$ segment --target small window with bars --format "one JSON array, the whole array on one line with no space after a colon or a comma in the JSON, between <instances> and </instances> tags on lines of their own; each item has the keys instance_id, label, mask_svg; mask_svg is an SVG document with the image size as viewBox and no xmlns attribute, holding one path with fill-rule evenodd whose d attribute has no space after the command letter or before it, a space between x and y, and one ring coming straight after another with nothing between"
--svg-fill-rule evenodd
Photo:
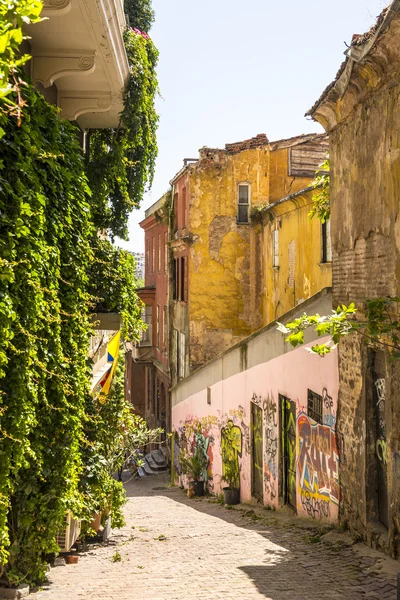
<instances>
[{"instance_id":1,"label":"small window with bars","mask_svg":"<svg viewBox=\"0 0 400 600\"><path fill-rule=\"evenodd\" d=\"M247 184L240 184L238 187L238 209L237 222L240 224L248 224L249 222L250 195L250 186Z\"/></svg>"},{"instance_id":2,"label":"small window with bars","mask_svg":"<svg viewBox=\"0 0 400 600\"><path fill-rule=\"evenodd\" d=\"M323 424L323 400L322 396L316 393L309 389L308 388L308 393L307 412L309 417L318 423Z\"/></svg>"}]
</instances>

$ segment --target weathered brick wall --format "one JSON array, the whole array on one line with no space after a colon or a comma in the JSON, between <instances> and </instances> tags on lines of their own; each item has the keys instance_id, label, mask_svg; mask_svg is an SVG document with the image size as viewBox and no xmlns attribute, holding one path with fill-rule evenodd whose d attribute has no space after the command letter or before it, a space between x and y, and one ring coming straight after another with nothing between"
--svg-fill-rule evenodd
<instances>
[{"instance_id":1,"label":"weathered brick wall","mask_svg":"<svg viewBox=\"0 0 400 600\"><path fill-rule=\"evenodd\" d=\"M367 299L399 294L400 199L400 112L396 109L400 95L400 84L394 85L392 79L391 85L374 91L330 134L333 268L333 306L354 301L360 308ZM343 442L341 457L342 519L371 545L381 548L394 556L398 556L399 534L399 426L400 406L398 365L390 361L387 352L383 355L385 391L383 402L383 417L386 435L384 451L376 437L376 399L372 394L378 383L372 372L371 355L377 356L378 347L368 350L368 341L356 334L340 343L339 354L340 380L338 426ZM387 475L388 505L388 527L383 526L379 506L377 473L380 467L379 461L383 462Z\"/></svg>"}]
</instances>

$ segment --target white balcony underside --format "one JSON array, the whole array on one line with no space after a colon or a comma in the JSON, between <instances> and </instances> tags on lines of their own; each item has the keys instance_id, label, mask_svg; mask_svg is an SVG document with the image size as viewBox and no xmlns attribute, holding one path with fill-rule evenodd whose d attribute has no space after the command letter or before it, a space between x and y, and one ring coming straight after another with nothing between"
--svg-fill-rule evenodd
<instances>
[{"instance_id":1,"label":"white balcony underside","mask_svg":"<svg viewBox=\"0 0 400 600\"><path fill-rule=\"evenodd\" d=\"M122 93L129 71L128 62L123 41L123 32L126 26L122 0L46 0L42 15L46 20L28 27L26 32L31 38L31 75L34 82L40 84L46 89L50 88L61 111L61 116L66 119L76 120L83 129L92 128L117 127L119 122L119 114L123 108Z\"/></svg>"}]
</instances>

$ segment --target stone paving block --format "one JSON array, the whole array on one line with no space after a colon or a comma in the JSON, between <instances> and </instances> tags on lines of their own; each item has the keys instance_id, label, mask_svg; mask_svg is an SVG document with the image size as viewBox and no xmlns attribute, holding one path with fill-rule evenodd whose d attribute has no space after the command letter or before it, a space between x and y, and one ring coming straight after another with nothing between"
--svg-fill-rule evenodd
<instances>
[{"instance_id":1,"label":"stone paving block","mask_svg":"<svg viewBox=\"0 0 400 600\"><path fill-rule=\"evenodd\" d=\"M125 508L126 526L115 534L108 545L96 545L90 552L81 555L78 565L53 568L49 574L50 585L31 595L32 600L152 600L186 600L195 596L205 600L328 600L361 600L376 598L380 600L395 600L395 577L373 572L376 559L359 555L351 545L339 548L320 542L311 544L304 539L307 532L278 522L254 522L237 510L227 510L218 504L189 500L180 489L166 487L167 479L163 474L130 482L127 487L128 502ZM113 562L112 558L118 550L121 556L121 562Z\"/></svg>"}]
</instances>

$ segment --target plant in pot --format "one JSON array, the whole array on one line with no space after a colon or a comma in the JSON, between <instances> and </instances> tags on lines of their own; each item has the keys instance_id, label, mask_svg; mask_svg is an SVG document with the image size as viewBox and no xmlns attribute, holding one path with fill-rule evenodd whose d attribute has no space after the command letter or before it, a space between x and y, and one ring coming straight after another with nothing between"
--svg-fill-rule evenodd
<instances>
[{"instance_id":1,"label":"plant in pot","mask_svg":"<svg viewBox=\"0 0 400 600\"><path fill-rule=\"evenodd\" d=\"M186 454L180 457L180 465L182 473L188 477L189 481L189 487L192 487L196 496L204 496L204 482L202 479L204 468L204 459L201 454L196 448L193 454Z\"/></svg>"},{"instance_id":2,"label":"plant in pot","mask_svg":"<svg viewBox=\"0 0 400 600\"><path fill-rule=\"evenodd\" d=\"M224 503L230 505L235 505L240 503L240 477L239 466L236 458L226 459L223 465L223 475L222 479L229 485L223 488L224 499Z\"/></svg>"}]
</instances>

